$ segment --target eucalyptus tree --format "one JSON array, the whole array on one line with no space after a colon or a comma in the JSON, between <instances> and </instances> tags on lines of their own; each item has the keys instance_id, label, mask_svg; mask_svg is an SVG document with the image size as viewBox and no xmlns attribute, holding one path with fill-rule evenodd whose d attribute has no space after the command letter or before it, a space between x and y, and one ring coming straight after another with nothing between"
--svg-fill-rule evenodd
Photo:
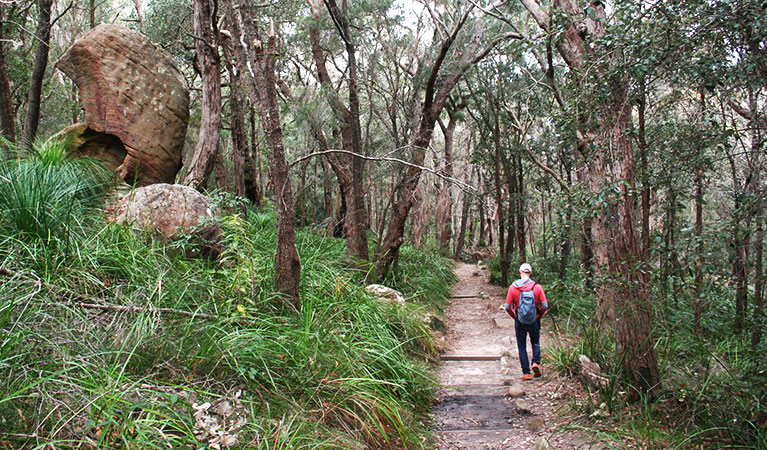
<instances>
[{"instance_id":1,"label":"eucalyptus tree","mask_svg":"<svg viewBox=\"0 0 767 450\"><path fill-rule=\"evenodd\" d=\"M269 20L268 31L264 33L264 17L259 14L259 8L247 1L225 0L222 3L226 24L226 37L232 41L231 46L237 70L244 74L247 79L244 84L249 97L259 113L261 125L269 151L270 171L274 186L274 197L277 216L277 245L275 257L275 288L286 300L294 305L298 305L300 298L300 283L301 267L295 244L295 207L285 150L278 95L278 83L275 67L278 54L276 30L273 21Z\"/></svg>"},{"instance_id":2,"label":"eucalyptus tree","mask_svg":"<svg viewBox=\"0 0 767 450\"><path fill-rule=\"evenodd\" d=\"M37 134L40 118L40 106L42 98L42 89L48 62L49 47L51 32L51 12L53 0L38 0L38 14L37 27L35 32L36 48L34 60L31 72L31 76L27 101L24 125L24 139L25 145L31 145Z\"/></svg>"},{"instance_id":3,"label":"eucalyptus tree","mask_svg":"<svg viewBox=\"0 0 767 450\"><path fill-rule=\"evenodd\" d=\"M628 96L630 79L623 65L624 50L618 37L621 23L608 21L603 2L594 2L584 10L576 0L554 0L548 13L537 0L520 0L543 32L559 34L554 43L560 55L577 81L581 104L579 110L577 134L580 179L598 204L591 227L592 243L597 275L603 280L597 288L599 320L613 327L618 352L621 356L623 369L640 388L646 390L653 388L661 381L652 338L652 316L646 300L648 293L648 274L642 268L644 259L637 240L634 189L635 161L630 131L632 116L631 100Z\"/></svg>"},{"instance_id":4,"label":"eucalyptus tree","mask_svg":"<svg viewBox=\"0 0 767 450\"><path fill-rule=\"evenodd\" d=\"M485 36L493 31L483 14L475 14L475 2L448 2L437 6L430 1L424 0L423 5L432 20L434 31L434 40L427 55L413 54L415 63L409 71L413 80L420 87L412 92L420 98L423 91L423 100L417 103L413 129L409 142L410 154L408 167L394 187L392 213L382 244L374 258L379 279L385 277L393 262L397 259L404 237L405 226L414 202L414 197L423 169L423 165L436 123L453 90L469 68L481 60L500 42L507 39L518 39L521 35L513 31L500 31L490 40Z\"/></svg>"},{"instance_id":5,"label":"eucalyptus tree","mask_svg":"<svg viewBox=\"0 0 767 450\"><path fill-rule=\"evenodd\" d=\"M220 152L219 142L221 129L221 81L220 72L221 60L219 50L216 10L212 8L210 0L194 0L194 20L195 46L202 87L202 115L198 139L184 182L200 190L207 186L209 177L213 170L215 158ZM137 1L137 10L140 2Z\"/></svg>"},{"instance_id":6,"label":"eucalyptus tree","mask_svg":"<svg viewBox=\"0 0 767 450\"><path fill-rule=\"evenodd\" d=\"M359 79L357 57L357 45L358 37L352 25L353 14L345 0L340 7L335 0L324 0L324 5L334 29L341 41L345 52L345 68L340 69L347 94L347 102L343 101L339 85L334 83L326 64L327 55L322 45L319 27L323 9L319 4L319 0L311 1L312 19L309 29L309 34L316 78L322 87L322 91L338 122L338 133L341 137L342 148L347 154L337 154L328 148L327 137L317 124L313 124L313 133L323 149L326 157L339 182L345 208L343 221L347 239L347 251L350 256L364 262L369 260L367 233L369 219L365 201L363 181L365 164L360 117ZM334 60L332 65L339 67Z\"/></svg>"}]
</instances>

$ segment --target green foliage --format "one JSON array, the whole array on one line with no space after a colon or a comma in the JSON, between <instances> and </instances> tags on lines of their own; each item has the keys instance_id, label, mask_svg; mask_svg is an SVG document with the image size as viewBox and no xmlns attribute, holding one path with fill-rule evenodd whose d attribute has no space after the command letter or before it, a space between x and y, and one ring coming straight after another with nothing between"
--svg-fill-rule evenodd
<instances>
[{"instance_id":1,"label":"green foliage","mask_svg":"<svg viewBox=\"0 0 767 450\"><path fill-rule=\"evenodd\" d=\"M727 285L719 284L714 274L708 275L701 297L704 305L700 328L695 330L690 311L694 310L697 299L690 296L693 290L689 274L670 281L676 286L672 294L667 293L661 281L662 273L656 270L652 279L649 301L653 308L655 346L661 370L662 386L650 393L641 393L620 376L621 361L610 338L610 331L592 325L597 303L586 284L584 275L573 271L567 280L549 282L546 286L552 309L551 318L554 328L569 332L568 341L554 342L544 354L544 363L564 375L573 376L580 371L578 356L583 354L599 364L608 380L608 386L592 394L577 406L593 425L581 429L596 432L608 423L614 430L603 437L620 444L629 436L631 440L668 448L692 448L698 446L759 448L765 441L764 422L767 412L767 373L763 362L764 346L756 352L751 350L748 335L733 333L731 313L734 309L734 294ZM547 263L541 262L536 266L545 268Z\"/></svg>"},{"instance_id":2,"label":"green foliage","mask_svg":"<svg viewBox=\"0 0 767 450\"><path fill-rule=\"evenodd\" d=\"M156 242L152 237L119 225L104 225L80 242L78 253L55 271L40 273L33 270L38 260L48 258L44 243L6 236L0 246L0 266L10 269L0 286L0 436L22 446L34 446L23 438L28 427L41 427L40 444L68 448L90 445L100 448L163 448L199 445L194 435L193 403L229 398L240 388L247 421L240 433L240 443L249 448L421 448L425 431L420 421L429 409L434 384L425 361L414 356L432 350L428 326L418 317L444 300L453 275L445 261L426 252L403 249L400 270L391 278L409 299L405 309L376 300L363 290L364 273L351 272L344 266L345 242L304 231L298 233L297 245L302 263L302 302L298 311L274 300L272 275L275 234L273 213L250 210L248 216L226 215L222 222L226 250L218 264L184 257L185 252ZM83 308L78 303L106 305L107 310ZM56 413L61 403L69 407Z\"/></svg>"},{"instance_id":3,"label":"green foliage","mask_svg":"<svg viewBox=\"0 0 767 450\"><path fill-rule=\"evenodd\" d=\"M0 228L4 233L26 241L43 241L50 247L66 250L86 236L92 223L102 213L98 208L102 206L107 192L114 184L114 177L110 170L98 162L87 159L68 158L68 143L59 141L50 141L36 145L23 159L11 159L0 162Z\"/></svg>"}]
</instances>

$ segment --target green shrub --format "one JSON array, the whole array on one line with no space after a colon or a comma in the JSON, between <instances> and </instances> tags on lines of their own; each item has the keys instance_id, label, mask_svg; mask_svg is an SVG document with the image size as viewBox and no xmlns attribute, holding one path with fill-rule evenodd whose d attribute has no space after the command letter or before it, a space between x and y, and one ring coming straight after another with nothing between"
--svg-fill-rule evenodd
<instances>
[{"instance_id":1,"label":"green shrub","mask_svg":"<svg viewBox=\"0 0 767 450\"><path fill-rule=\"evenodd\" d=\"M426 360L413 357L431 346L428 328L417 316L443 303L454 275L442 258L403 248L400 266L389 281L409 298L406 310L374 299L364 291L364 273L344 267L345 242L300 230L296 238L302 265L302 301L298 310L275 300L273 290L274 214L250 210L247 219L237 214L222 219L225 251L218 263L190 258L144 234L119 225L103 224L78 243L78 251L55 271L36 273L34 262L47 257L43 247L7 236L0 248L0 264L15 269L0 285L0 439L11 439L14 446L34 447L34 442L23 438L29 428L40 427L40 448L51 443L62 449L91 445L100 448L164 448L196 445L192 404L230 397L239 388L248 417L239 439L247 448L422 448L426 432L421 422L429 410L434 385ZM79 303L134 310L82 308Z\"/></svg>"},{"instance_id":2,"label":"green shrub","mask_svg":"<svg viewBox=\"0 0 767 450\"><path fill-rule=\"evenodd\" d=\"M67 249L87 235L89 228L101 213L98 208L102 206L107 193L114 184L112 172L100 163L93 160L80 158L67 158L67 143L57 141L50 141L33 148L25 158L0 161L0 231L27 241L42 242L53 248Z\"/></svg>"}]
</instances>

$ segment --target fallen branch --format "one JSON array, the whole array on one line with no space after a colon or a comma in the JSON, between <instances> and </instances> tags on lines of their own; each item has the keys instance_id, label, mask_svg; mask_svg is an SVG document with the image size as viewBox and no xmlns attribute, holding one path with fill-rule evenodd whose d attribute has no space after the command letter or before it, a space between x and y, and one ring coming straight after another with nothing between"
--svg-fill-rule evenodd
<instances>
[{"instance_id":1,"label":"fallen branch","mask_svg":"<svg viewBox=\"0 0 767 450\"><path fill-rule=\"evenodd\" d=\"M146 311L187 316L208 319L217 319L218 317L213 315L182 310L171 308L157 308L150 305L143 307L119 305L110 304L105 302L101 303L92 303L93 300L102 300L86 297L68 289L46 283L33 274L31 274L35 279L35 285L44 287L54 293L68 298L72 305L86 309L95 309L107 311L141 312ZM21 275L5 267L0 267L0 275L10 276Z\"/></svg>"},{"instance_id":2,"label":"fallen branch","mask_svg":"<svg viewBox=\"0 0 767 450\"><path fill-rule=\"evenodd\" d=\"M121 311L134 312L149 311L154 312L175 314L210 319L215 319L218 317L211 315L202 313L198 313L170 308L156 308L151 306L145 307L105 304L97 304L91 303L79 302L73 304L79 307L87 309L96 309L110 311Z\"/></svg>"}]
</instances>

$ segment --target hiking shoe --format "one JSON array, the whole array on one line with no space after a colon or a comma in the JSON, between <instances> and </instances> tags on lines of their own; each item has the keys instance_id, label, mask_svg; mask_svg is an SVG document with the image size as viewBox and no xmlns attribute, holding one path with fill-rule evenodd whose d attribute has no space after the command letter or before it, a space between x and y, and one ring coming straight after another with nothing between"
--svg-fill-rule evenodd
<instances>
[{"instance_id":1,"label":"hiking shoe","mask_svg":"<svg viewBox=\"0 0 767 450\"><path fill-rule=\"evenodd\" d=\"M524 374L522 378L523 381L527 381L532 379L532 378L531 374L527 373L529 374Z\"/></svg>"},{"instance_id":2,"label":"hiking shoe","mask_svg":"<svg viewBox=\"0 0 767 450\"><path fill-rule=\"evenodd\" d=\"M540 377L542 376L542 372L540 367L537 363L533 363L532 366L532 370L535 377Z\"/></svg>"}]
</instances>

